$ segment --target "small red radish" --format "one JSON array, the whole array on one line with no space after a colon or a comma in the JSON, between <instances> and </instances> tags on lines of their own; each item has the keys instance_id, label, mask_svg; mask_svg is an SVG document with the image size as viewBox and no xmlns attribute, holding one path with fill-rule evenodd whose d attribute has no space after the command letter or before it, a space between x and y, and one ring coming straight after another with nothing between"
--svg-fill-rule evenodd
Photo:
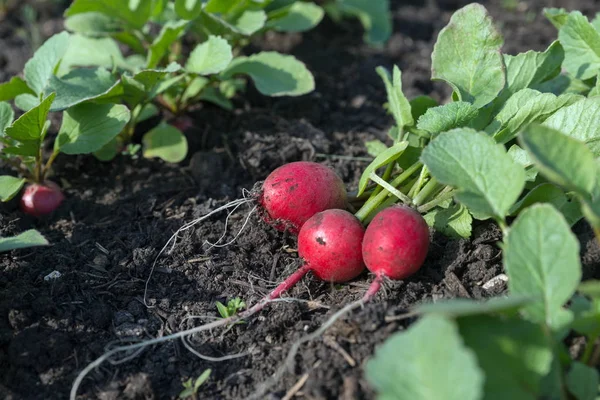
<instances>
[{"instance_id":1,"label":"small red radish","mask_svg":"<svg viewBox=\"0 0 600 400\"><path fill-rule=\"evenodd\" d=\"M298 236L298 253L307 263L318 278L324 281L344 282L356 278L365 268L362 256L361 245L365 230L361 223L353 214L341 209L332 209L316 214L303 224Z\"/></svg>"},{"instance_id":2,"label":"small red radish","mask_svg":"<svg viewBox=\"0 0 600 400\"><path fill-rule=\"evenodd\" d=\"M45 181L43 184L35 183L27 185L20 200L20 208L25 213L37 217L49 214L58 208L65 198L60 188L56 183L49 181Z\"/></svg>"},{"instance_id":3,"label":"small red radish","mask_svg":"<svg viewBox=\"0 0 600 400\"><path fill-rule=\"evenodd\" d=\"M269 294L263 301L258 303L255 307L278 297L298 282L309 270L319 279L327 282L340 283L348 281L355 278L363 272L365 268L361 251L361 244L363 240L365 230L360 222L354 215L347 211L339 209L330 209L315 214L301 227L298 237L298 253L305 263Z\"/></svg>"},{"instance_id":4,"label":"small red radish","mask_svg":"<svg viewBox=\"0 0 600 400\"><path fill-rule=\"evenodd\" d=\"M362 246L363 258L368 269L378 277L386 277L396 280L404 279L418 271L425 261L430 243L428 226L421 214L408 206L400 205L393 205L377 213L366 229Z\"/></svg>"},{"instance_id":5,"label":"small red radish","mask_svg":"<svg viewBox=\"0 0 600 400\"><path fill-rule=\"evenodd\" d=\"M260 205L264 208L263 219L280 231L287 230L296 235L304 223L316 213L329 209L345 209L347 202L347 193L343 182L339 176L330 168L314 162L300 161L286 164L273 170L263 183L258 198Z\"/></svg>"}]
</instances>

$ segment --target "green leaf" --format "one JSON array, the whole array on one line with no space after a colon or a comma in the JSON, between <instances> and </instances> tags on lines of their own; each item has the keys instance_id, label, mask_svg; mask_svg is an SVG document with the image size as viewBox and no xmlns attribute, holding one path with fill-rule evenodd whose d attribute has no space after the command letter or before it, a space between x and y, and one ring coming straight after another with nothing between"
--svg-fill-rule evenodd
<instances>
[{"instance_id":1,"label":"green leaf","mask_svg":"<svg viewBox=\"0 0 600 400\"><path fill-rule=\"evenodd\" d=\"M126 106L118 104L104 104L82 103L65 111L63 115L63 120L55 144L55 148L66 154L86 154L95 152L101 149L112 140L115 136L119 134L130 118L130 113Z\"/></svg>"},{"instance_id":2,"label":"green leaf","mask_svg":"<svg viewBox=\"0 0 600 400\"><path fill-rule=\"evenodd\" d=\"M182 37L188 25L187 21L168 21L162 28L159 34L150 45L147 57L147 62L146 64L147 68L153 68L157 67L162 59L168 51L171 45Z\"/></svg>"},{"instance_id":3,"label":"green leaf","mask_svg":"<svg viewBox=\"0 0 600 400\"><path fill-rule=\"evenodd\" d=\"M562 213L570 227L582 218L582 213L578 202L568 197L562 189L550 183L542 183L532 189L518 202L510 209L510 215L515 216L527 208L534 204L543 203L548 203L553 205L558 211Z\"/></svg>"},{"instance_id":4,"label":"green leaf","mask_svg":"<svg viewBox=\"0 0 600 400\"><path fill-rule=\"evenodd\" d=\"M544 323L553 328L558 328L567 311L562 307L572 296L581 278L581 266L579 258L579 243L564 217L550 204L538 204L525 209L512 225L505 241L503 257L506 272L509 277L508 284L510 293L516 295L527 295L536 297L536 301L523 309L527 316L535 322Z\"/></svg>"},{"instance_id":5,"label":"green leaf","mask_svg":"<svg viewBox=\"0 0 600 400\"><path fill-rule=\"evenodd\" d=\"M563 64L563 68L570 74L575 77L583 80L595 77L600 67L600 33L591 25L586 17L578 11L573 11L568 16L565 24L560 28L558 37L565 51L565 58Z\"/></svg>"},{"instance_id":6,"label":"green leaf","mask_svg":"<svg viewBox=\"0 0 600 400\"><path fill-rule=\"evenodd\" d=\"M26 179L6 175L2 175L0 178L0 201L5 202L9 201L17 195L25 183Z\"/></svg>"},{"instance_id":7,"label":"green leaf","mask_svg":"<svg viewBox=\"0 0 600 400\"><path fill-rule=\"evenodd\" d=\"M229 310L225 305L218 301L216 301L215 304L216 306L218 311L222 318L226 318L230 316L229 314Z\"/></svg>"},{"instance_id":8,"label":"green leaf","mask_svg":"<svg viewBox=\"0 0 600 400\"><path fill-rule=\"evenodd\" d=\"M423 317L406 331L394 334L377 349L373 358L367 362L365 369L367 379L377 392L380 399L433 400L476 400L481 398L484 378L472 350L465 347L459 334L455 323L439 316L431 315Z\"/></svg>"},{"instance_id":9,"label":"green leaf","mask_svg":"<svg viewBox=\"0 0 600 400\"><path fill-rule=\"evenodd\" d=\"M219 36L210 36L207 41L196 46L192 52L184 68L189 72L205 75L218 73L224 70L232 62L232 48L226 40Z\"/></svg>"},{"instance_id":10,"label":"green leaf","mask_svg":"<svg viewBox=\"0 0 600 400\"><path fill-rule=\"evenodd\" d=\"M596 299L600 299L600 280L586 280L578 285L577 291L582 294Z\"/></svg>"},{"instance_id":11,"label":"green leaf","mask_svg":"<svg viewBox=\"0 0 600 400\"><path fill-rule=\"evenodd\" d=\"M460 332L467 347L475 352L479 364L485 375L484 394L481 398L488 400L536 400L542 388L541 381L550 370L553 358L552 344L541 326L516 317L510 318L493 317L486 315L480 315L461 318L458 321Z\"/></svg>"},{"instance_id":12,"label":"green leaf","mask_svg":"<svg viewBox=\"0 0 600 400\"><path fill-rule=\"evenodd\" d=\"M207 0L204 8L206 12L211 13L215 13L226 14L233 8L239 4L242 0Z\"/></svg>"},{"instance_id":13,"label":"green leaf","mask_svg":"<svg viewBox=\"0 0 600 400\"><path fill-rule=\"evenodd\" d=\"M36 93L31 90L27 84L22 78L16 76L12 77L10 81L0 84L0 101L6 101L14 99L18 95L26 94L35 95Z\"/></svg>"},{"instance_id":14,"label":"green leaf","mask_svg":"<svg viewBox=\"0 0 600 400\"><path fill-rule=\"evenodd\" d=\"M469 103L465 102L453 102L441 106L429 108L424 115L420 117L417 123L417 128L433 133L440 133L455 128L466 126L478 115L478 109Z\"/></svg>"},{"instance_id":15,"label":"green leaf","mask_svg":"<svg viewBox=\"0 0 600 400\"><path fill-rule=\"evenodd\" d=\"M123 146L123 141L117 136L110 141L101 148L93 153L96 158L101 161L109 161L114 159L119 153Z\"/></svg>"},{"instance_id":16,"label":"green leaf","mask_svg":"<svg viewBox=\"0 0 600 400\"><path fill-rule=\"evenodd\" d=\"M227 110L233 110L233 105L230 100L223 95L220 90L211 86L207 86L202 92L198 99L201 101L207 101L214 104Z\"/></svg>"},{"instance_id":17,"label":"green leaf","mask_svg":"<svg viewBox=\"0 0 600 400\"><path fill-rule=\"evenodd\" d=\"M392 32L392 17L390 11L390 7L389 0L380 0L376 1L368 0L337 0L344 14L355 16L360 21L365 30L364 38L365 42L374 45L382 45L388 40Z\"/></svg>"},{"instance_id":18,"label":"green leaf","mask_svg":"<svg viewBox=\"0 0 600 400\"><path fill-rule=\"evenodd\" d=\"M437 101L432 98L428 96L422 95L423 96L418 96L409 101L410 104L411 112L414 121L418 121L419 118L430 108L438 106Z\"/></svg>"},{"instance_id":19,"label":"green leaf","mask_svg":"<svg viewBox=\"0 0 600 400\"><path fill-rule=\"evenodd\" d=\"M596 182L596 166L592 152L580 141L565 135L555 129L538 125L529 125L521 134L519 138L520 144L530 155L539 171L551 181L561 186L585 195L591 192Z\"/></svg>"},{"instance_id":20,"label":"green leaf","mask_svg":"<svg viewBox=\"0 0 600 400\"><path fill-rule=\"evenodd\" d=\"M584 297L576 294L571 300L570 309L574 314L574 319L572 323L572 329L578 333L590 337L597 337L600 333L600 301L594 297L591 301Z\"/></svg>"},{"instance_id":21,"label":"green leaf","mask_svg":"<svg viewBox=\"0 0 600 400\"><path fill-rule=\"evenodd\" d=\"M212 370L210 369L205 369L202 374L196 379L194 383L194 387L196 390L203 384L207 381L211 374Z\"/></svg>"},{"instance_id":22,"label":"green leaf","mask_svg":"<svg viewBox=\"0 0 600 400\"><path fill-rule=\"evenodd\" d=\"M48 94L53 92L58 93L49 111L60 111L88 100L94 99L108 92L117 84L117 80L113 77L109 71L103 68L83 68L76 69L60 78L53 76L44 93Z\"/></svg>"},{"instance_id":23,"label":"green leaf","mask_svg":"<svg viewBox=\"0 0 600 400\"><path fill-rule=\"evenodd\" d=\"M468 210L463 205L455 204L445 209L436 208L424 215L424 218L428 225L445 235L452 238L469 238L471 235L472 221L472 217Z\"/></svg>"},{"instance_id":24,"label":"green leaf","mask_svg":"<svg viewBox=\"0 0 600 400\"><path fill-rule=\"evenodd\" d=\"M514 144L509 149L507 153L516 163L522 166L525 170L525 176L527 181L535 181L538 173L534 167L534 163L529 154L518 145Z\"/></svg>"},{"instance_id":25,"label":"green leaf","mask_svg":"<svg viewBox=\"0 0 600 400\"><path fill-rule=\"evenodd\" d=\"M128 70L131 69L122 55L117 42L110 38L96 38L88 37L78 34L72 34L70 38L70 45L60 64L57 75L61 76L66 74L74 68L79 67L87 67L92 66L103 67L111 70L115 67L123 68Z\"/></svg>"},{"instance_id":26,"label":"green leaf","mask_svg":"<svg viewBox=\"0 0 600 400\"><path fill-rule=\"evenodd\" d=\"M163 123L146 133L143 138L144 151L143 152L145 158L151 158L158 157L169 163L177 163L182 161L187 156L188 146L187 140L180 130L168 124Z\"/></svg>"},{"instance_id":27,"label":"green leaf","mask_svg":"<svg viewBox=\"0 0 600 400\"><path fill-rule=\"evenodd\" d=\"M507 54L503 55L506 68L506 82L507 86L500 96L506 99L520 90L539 84L555 77L560 71L562 63L564 59L564 51L559 41L555 41L543 52L537 52L532 50L512 56Z\"/></svg>"},{"instance_id":28,"label":"green leaf","mask_svg":"<svg viewBox=\"0 0 600 400\"><path fill-rule=\"evenodd\" d=\"M258 91L262 94L275 97L280 96L299 96L310 92L314 90L314 78L303 63L292 56L280 54L276 52L262 52L248 57L243 56L235 58L221 75L221 79L228 79L238 74L245 74L250 76L253 80Z\"/></svg>"},{"instance_id":29,"label":"green leaf","mask_svg":"<svg viewBox=\"0 0 600 400\"><path fill-rule=\"evenodd\" d=\"M267 18L265 11L261 10L245 10L233 23L237 30L244 35L249 36L262 29L265 25Z\"/></svg>"},{"instance_id":30,"label":"green leaf","mask_svg":"<svg viewBox=\"0 0 600 400\"><path fill-rule=\"evenodd\" d=\"M36 230L32 229L24 232L16 236L12 237L0 237L0 252L4 252L16 249L27 248L39 246L46 246L50 243Z\"/></svg>"},{"instance_id":31,"label":"green leaf","mask_svg":"<svg viewBox=\"0 0 600 400\"><path fill-rule=\"evenodd\" d=\"M560 131L564 134L584 142L591 149L595 156L600 156L600 97L592 97L594 98L583 99L572 104L562 108L544 121L543 125Z\"/></svg>"},{"instance_id":32,"label":"green leaf","mask_svg":"<svg viewBox=\"0 0 600 400\"><path fill-rule=\"evenodd\" d=\"M453 89L459 100L471 103L476 107L480 108L491 102L505 86L505 68L501 52L503 39L493 25L492 21L485 8L477 2L464 7L453 14L448 25L440 32L432 54L432 79L446 81Z\"/></svg>"},{"instance_id":33,"label":"green leaf","mask_svg":"<svg viewBox=\"0 0 600 400\"><path fill-rule=\"evenodd\" d=\"M418 313L429 314L437 314L451 318L463 317L486 314L514 314L532 301L531 297L521 296L511 296L509 297L498 297L483 301L459 298L440 301L435 303L424 303L415 307L414 311Z\"/></svg>"},{"instance_id":34,"label":"green leaf","mask_svg":"<svg viewBox=\"0 0 600 400\"><path fill-rule=\"evenodd\" d=\"M266 26L277 31L286 32L302 32L310 30L320 23L324 15L324 10L316 4L304 2L295 2L290 6L285 8L283 13L279 9L275 12L269 14L269 21ZM278 17L272 18L270 17L270 16L277 13ZM284 15L279 17L280 13Z\"/></svg>"},{"instance_id":35,"label":"green leaf","mask_svg":"<svg viewBox=\"0 0 600 400\"><path fill-rule=\"evenodd\" d=\"M39 105L31 109L19 117L10 127L6 128L5 134L18 141L39 141L45 128L48 113L55 97L55 93L52 93L45 98Z\"/></svg>"},{"instance_id":36,"label":"green leaf","mask_svg":"<svg viewBox=\"0 0 600 400\"><path fill-rule=\"evenodd\" d=\"M369 155L373 156L371 157L376 157L389 148L386 144L379 140L375 139L376 140L367 141L365 142L365 146Z\"/></svg>"},{"instance_id":37,"label":"green leaf","mask_svg":"<svg viewBox=\"0 0 600 400\"><path fill-rule=\"evenodd\" d=\"M465 128L459 128L441 134L430 142L423 151L421 159L429 169L431 173L439 182L459 188L456 198L473 212L491 217L504 218L521 193L525 183L525 174L523 168L512 160L507 154L503 146L497 143L484 133Z\"/></svg>"},{"instance_id":38,"label":"green leaf","mask_svg":"<svg viewBox=\"0 0 600 400\"><path fill-rule=\"evenodd\" d=\"M596 369L579 362L573 362L566 378L566 383L570 393L573 394L576 400L593 400L597 399L599 382L599 377L598 372Z\"/></svg>"},{"instance_id":39,"label":"green leaf","mask_svg":"<svg viewBox=\"0 0 600 400\"><path fill-rule=\"evenodd\" d=\"M122 24L117 19L98 12L88 12L74 15L65 19L64 25L66 29L72 32L81 34L92 37L104 37L121 31L123 28Z\"/></svg>"},{"instance_id":40,"label":"green leaf","mask_svg":"<svg viewBox=\"0 0 600 400\"><path fill-rule=\"evenodd\" d=\"M203 1L199 0L175 0L175 11L179 17L185 20L192 20L198 17L202 11Z\"/></svg>"},{"instance_id":41,"label":"green leaf","mask_svg":"<svg viewBox=\"0 0 600 400\"><path fill-rule=\"evenodd\" d=\"M569 13L563 8L544 8L543 13L555 27L559 29L566 23Z\"/></svg>"},{"instance_id":42,"label":"green leaf","mask_svg":"<svg viewBox=\"0 0 600 400\"><path fill-rule=\"evenodd\" d=\"M526 88L519 91L510 97L501 110L484 130L493 137L498 143L506 143L514 139L520 130L526 125L535 122L542 122L547 118L558 110L575 102L581 99L577 96L569 94L559 96L549 93L541 93L536 90Z\"/></svg>"},{"instance_id":43,"label":"green leaf","mask_svg":"<svg viewBox=\"0 0 600 400\"><path fill-rule=\"evenodd\" d=\"M139 29L143 27L150 18L152 11L153 2L145 0L137 1L111 0L75 0L65 12L64 16L69 17L78 14L92 12L98 12L110 17L116 18L125 22L132 28Z\"/></svg>"},{"instance_id":44,"label":"green leaf","mask_svg":"<svg viewBox=\"0 0 600 400\"><path fill-rule=\"evenodd\" d=\"M29 88L36 94L41 94L48 84L55 71L56 67L67 52L69 45L69 34L66 32L62 32L51 37L36 51L31 59L25 64L24 71L24 75Z\"/></svg>"},{"instance_id":45,"label":"green leaf","mask_svg":"<svg viewBox=\"0 0 600 400\"><path fill-rule=\"evenodd\" d=\"M402 153L408 146L408 142L406 141L395 143L392 147L388 148L379 154L365 169L359 181L358 188L358 196L360 196L365 190L368 184L370 174L383 166L389 164L398 158Z\"/></svg>"},{"instance_id":46,"label":"green leaf","mask_svg":"<svg viewBox=\"0 0 600 400\"><path fill-rule=\"evenodd\" d=\"M414 120L411 111L411 105L403 93L402 88L401 70L396 66L393 67L393 79L390 83L390 76L388 71L382 67L377 67L376 71L382 79L385 85L388 102L388 108L395 120L398 128L402 128L414 125Z\"/></svg>"},{"instance_id":47,"label":"green leaf","mask_svg":"<svg viewBox=\"0 0 600 400\"><path fill-rule=\"evenodd\" d=\"M6 128L12 124L14 119L14 112L12 108L9 103L4 102L0 102L0 137L4 136L4 132Z\"/></svg>"}]
</instances>

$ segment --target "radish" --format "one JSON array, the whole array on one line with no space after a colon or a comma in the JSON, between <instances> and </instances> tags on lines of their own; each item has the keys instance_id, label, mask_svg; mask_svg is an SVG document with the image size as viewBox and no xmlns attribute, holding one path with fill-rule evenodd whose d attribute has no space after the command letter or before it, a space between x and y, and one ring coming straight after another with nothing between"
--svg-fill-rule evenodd
<instances>
[{"instance_id":1,"label":"radish","mask_svg":"<svg viewBox=\"0 0 600 400\"><path fill-rule=\"evenodd\" d=\"M421 214L412 208L402 205L395 205L387 208L378 213L367 227L362 245L363 258L368 269L375 274L377 278L387 277L396 280L401 280L417 272L424 263L430 243L428 226Z\"/></svg>"},{"instance_id":2,"label":"radish","mask_svg":"<svg viewBox=\"0 0 600 400\"><path fill-rule=\"evenodd\" d=\"M318 163L306 161L299 161L286 164L272 171L263 183L260 191L257 196L259 203L264 210L262 217L268 223L278 230L283 231L287 230L292 233L297 234L304 223L316 213L329 209L346 209L347 199L347 193L343 181L332 169Z\"/></svg>"},{"instance_id":3,"label":"radish","mask_svg":"<svg viewBox=\"0 0 600 400\"><path fill-rule=\"evenodd\" d=\"M307 220L300 230L298 237L298 252L305 263L274 289L264 298L247 310L236 315L166 336L138 343L116 347L108 351L91 363L79 373L73 385L70 398L75 400L78 388L85 376L94 368L117 353L138 350L150 345L180 338L184 341L184 345L189 346L184 339L193 333L230 325L255 314L263 309L269 303L275 300L292 287L305 275L310 271L319 279L330 282L345 282L354 278L361 274L366 269L362 259L361 246L365 231L361 223L354 215L347 211L339 209L331 209L317 213ZM212 361L219 361L243 356L247 353L216 358L201 356Z\"/></svg>"},{"instance_id":4,"label":"radish","mask_svg":"<svg viewBox=\"0 0 600 400\"><path fill-rule=\"evenodd\" d=\"M46 181L42 184L34 183L27 185L20 200L20 209L25 213L37 217L49 214L58 208L65 198L60 188L56 183L50 181Z\"/></svg>"}]
</instances>

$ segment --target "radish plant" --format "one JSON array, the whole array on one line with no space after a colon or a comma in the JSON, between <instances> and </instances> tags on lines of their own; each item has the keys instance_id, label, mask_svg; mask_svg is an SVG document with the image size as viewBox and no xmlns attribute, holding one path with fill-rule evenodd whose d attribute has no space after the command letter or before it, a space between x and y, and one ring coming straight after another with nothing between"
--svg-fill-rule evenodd
<instances>
[{"instance_id":1,"label":"radish plant","mask_svg":"<svg viewBox=\"0 0 600 400\"><path fill-rule=\"evenodd\" d=\"M79 77L78 84L71 87L59 85L52 87L52 82L56 83L55 71L59 66L69 45L69 34L61 33L52 37L41 46L27 63L24 72L24 78L14 78L8 83L0 85L0 150L0 158L6 165L11 167L17 176L4 175L0 177L0 201L9 201L19 193L24 185L27 185L20 202L21 208L24 212L35 216L45 215L53 211L62 203L64 196L56 183L49 181L53 163L61 153L71 155L92 153L100 150L118 135L130 120L130 111L125 105L106 103L94 103L88 93L81 89L87 83ZM48 134L50 123L48 116L50 112L62 112L62 123L50 149L46 151L45 144L50 142ZM4 100L14 99L17 106L26 111L16 119L12 106Z\"/></svg>"},{"instance_id":2,"label":"radish plant","mask_svg":"<svg viewBox=\"0 0 600 400\"><path fill-rule=\"evenodd\" d=\"M179 128L194 124L184 113L206 101L229 110L233 108L232 99L245 88L247 76L253 80L257 90L266 96L299 96L314 90L314 79L304 64L292 56L269 51L246 56L242 52L254 37L269 31L294 32L309 30L321 21L325 11L316 4L298 1L264 1L244 0L228 1L174 0L153 0L133 2L109 0L75 0L65 12L65 26L70 35L71 44L47 89L76 85L85 79L85 92L99 101L117 104L125 104L131 109L132 117L120 134L94 154L102 160L110 160L125 149L133 140L136 127L144 120L162 114L162 123L144 134L142 141L142 153L145 158L159 157L168 162L179 162L187 155L187 141ZM17 105L27 106L22 100ZM127 57L121 51L126 48Z\"/></svg>"},{"instance_id":3,"label":"radish plant","mask_svg":"<svg viewBox=\"0 0 600 400\"><path fill-rule=\"evenodd\" d=\"M504 214L514 216L526 206L538 202L551 202L563 213L571 225L583 216L572 191L565 191L541 177L517 139L522 130L534 123L570 129L572 135L585 140L592 152L597 151L594 138L598 137L595 89L589 85L585 87L560 84L575 81L574 70L590 64L593 54L588 52L587 57L575 57L575 47L588 45L591 40L600 45L600 39L596 41L597 33L592 34L593 25L578 13L564 14L565 19L574 20L563 27L559 37L543 52L530 51L514 55L502 54L503 39L482 5L474 3L459 10L453 15L450 22L440 33L432 55L432 79L445 81L453 90L451 102L440 105L426 95L409 100L402 93L401 71L395 66L392 75L381 66L377 70L384 82L388 95L387 107L394 118L395 125L390 131L391 147L377 142L376 157L363 174L357 191L350 201L360 208L356 215L367 222L380 210L392 204L401 203L415 208L423 214L429 225L453 237L469 237L473 219L494 219L505 227ZM482 179L491 162L501 163L506 169L504 174L515 177L508 182ZM493 203L481 198L480 193L485 185L492 185L499 192L506 192L505 197ZM505 148L508 156L492 157L492 161L473 162L472 152L488 151L498 155ZM447 146L460 147L463 151L453 160L444 150ZM576 129L565 124L576 119L580 121ZM523 201L513 205L515 196ZM579 67L571 66L578 59ZM377 185L373 188L368 185L370 181ZM462 174L452 174L458 168ZM513 207L506 214L508 204ZM463 184L462 192L456 188Z\"/></svg>"},{"instance_id":4,"label":"radish plant","mask_svg":"<svg viewBox=\"0 0 600 400\"><path fill-rule=\"evenodd\" d=\"M50 244L45 237L41 233L34 229L30 229L18 235L11 237L0 237L0 253L9 251L17 249L34 247L41 246L46 246Z\"/></svg>"}]
</instances>

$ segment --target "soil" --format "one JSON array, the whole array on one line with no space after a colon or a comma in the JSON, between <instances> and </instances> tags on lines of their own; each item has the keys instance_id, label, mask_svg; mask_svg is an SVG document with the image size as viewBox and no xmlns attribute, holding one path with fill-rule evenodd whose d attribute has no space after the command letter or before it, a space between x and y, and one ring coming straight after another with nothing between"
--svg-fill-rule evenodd
<instances>
[{"instance_id":1,"label":"soil","mask_svg":"<svg viewBox=\"0 0 600 400\"><path fill-rule=\"evenodd\" d=\"M442 101L450 94L444 85L430 82L430 54L437 35L455 9L468 3L460 0L393 1L394 33L386 47L377 50L363 45L361 28L354 20L337 25L326 18L313 32L292 35L272 34L252 44L249 50L272 49L288 52L305 62L316 78L316 91L300 98L265 98L251 87L232 113L208 105L192 114L196 126L187 132L191 156L179 165L122 156L111 163L102 163L91 157L59 157L53 179L66 188L67 201L54 215L38 221L19 212L14 201L0 206L0 237L36 227L53 243L50 247L16 251L0 256L0 393L6 399L65 399L78 372L121 338L152 338L165 335L217 317L215 302L240 297L249 305L258 300L299 265L293 238L267 227L254 213L234 243L224 247L209 247L227 230L226 243L243 225L251 205L239 208L225 225L226 213L219 214L180 234L176 244L152 266L159 252L176 230L183 225L238 197L278 166L294 160L317 160L333 167L353 190L365 165L365 140L384 139L392 121L382 108L386 94L374 67L398 65L402 69L405 92L411 98L424 93ZM246 356L216 363L196 357L178 341L156 345L128 361L114 365L107 362L88 375L78 393L81 399L176 399L184 382L210 368L213 373L198 393L200 399L246 399L281 365L293 341L322 324L336 309L361 296L371 279L366 273L349 284L332 286L308 276L288 294L294 301L274 303L257 316L227 330L196 335L192 339L197 352L214 358L245 351ZM375 300L335 324L322 339L303 345L293 367L261 399L281 399L306 373L308 377L296 396L311 399L374 399L374 394L363 376L363 367L376 347L394 332L405 329L413 320L391 321L387 317L397 315L418 302L457 297L480 299L504 293L504 283L485 290L482 285L502 272L500 252L496 244L502 235L492 223L478 223L470 240L451 240L433 231L431 250L422 270L407 281L389 282ZM595 11L594 1L528 1L509 11L501 0L484 2L505 36L505 51L543 50L556 36L555 29L542 17L541 8L549 6L577 9L591 16ZM21 71L32 50L28 30L17 9L0 23L0 82ZM585 278L599 278L600 253L586 224L575 227L581 241ZM47 37L61 28L60 12L54 2L41 2L48 8L39 14L42 37ZM44 279L53 270L61 273L59 279Z\"/></svg>"}]
</instances>

